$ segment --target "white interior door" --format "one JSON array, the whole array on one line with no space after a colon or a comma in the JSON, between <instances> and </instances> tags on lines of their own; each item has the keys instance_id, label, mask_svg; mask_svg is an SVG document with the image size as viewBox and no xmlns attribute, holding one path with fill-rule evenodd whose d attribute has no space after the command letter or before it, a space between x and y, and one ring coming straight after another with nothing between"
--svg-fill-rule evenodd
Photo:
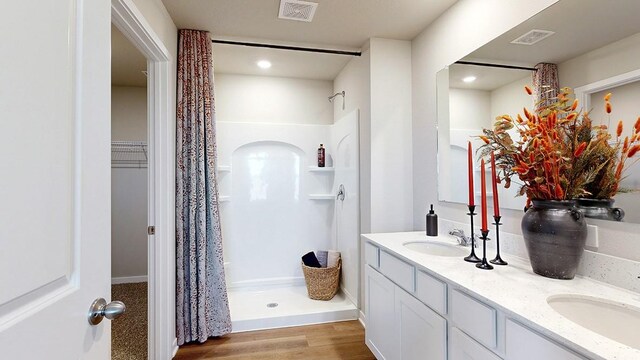
<instances>
[{"instance_id":1,"label":"white interior door","mask_svg":"<svg viewBox=\"0 0 640 360\"><path fill-rule=\"evenodd\" d=\"M354 110L337 121L332 127L332 148L334 152L333 157L335 171L334 188L334 193L337 197L335 222L336 230L336 249L341 252L343 265L342 276L342 289L354 304L358 306L359 272L359 238L360 234L359 217L360 200L359 193L359 139L358 124L359 110ZM338 196L341 188L343 195Z\"/></svg>"},{"instance_id":2,"label":"white interior door","mask_svg":"<svg viewBox=\"0 0 640 360\"><path fill-rule=\"evenodd\" d=\"M4 2L0 14L0 52L3 56L0 73L0 359L44 359L53 360L88 359L107 360L110 354L110 325L108 320L94 327L88 323L87 314L93 299L102 297L110 301L110 156L109 152L110 130L109 86L110 70L110 4L108 0L26 0Z\"/></svg>"}]
</instances>

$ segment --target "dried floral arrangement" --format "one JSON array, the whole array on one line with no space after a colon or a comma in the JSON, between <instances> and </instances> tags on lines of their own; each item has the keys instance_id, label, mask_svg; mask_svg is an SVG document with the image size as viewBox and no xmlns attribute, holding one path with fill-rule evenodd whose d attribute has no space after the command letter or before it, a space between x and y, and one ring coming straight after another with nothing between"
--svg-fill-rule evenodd
<instances>
[{"instance_id":1,"label":"dried floral arrangement","mask_svg":"<svg viewBox=\"0 0 640 360\"><path fill-rule=\"evenodd\" d=\"M524 108L524 117L519 114L515 119L508 115L497 116L493 129L484 129L480 138L486 143L479 150L483 157L494 153L498 170L497 174L499 181L505 181L505 187L510 188L513 176L517 176L521 182L520 195L526 195L528 199L555 200L564 200L578 198L610 199L618 192L625 191L619 187L627 161L634 157L640 150L640 117L636 122L632 130L632 134L622 139L623 121L618 123L615 140L605 125L594 126L587 112L577 110L579 100L570 98L571 89L563 88L553 103L548 105L536 104L536 110L532 112ZM606 94L605 99L605 109L608 115L612 112L611 94ZM520 136L515 140L510 133L512 129ZM524 87L527 94L532 95L530 87Z\"/></svg>"}]
</instances>

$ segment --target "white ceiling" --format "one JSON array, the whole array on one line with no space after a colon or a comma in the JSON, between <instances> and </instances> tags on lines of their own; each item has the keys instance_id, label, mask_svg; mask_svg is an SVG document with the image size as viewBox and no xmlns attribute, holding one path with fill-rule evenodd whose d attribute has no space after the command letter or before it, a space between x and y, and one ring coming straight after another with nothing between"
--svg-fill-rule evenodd
<instances>
[{"instance_id":1,"label":"white ceiling","mask_svg":"<svg viewBox=\"0 0 640 360\"><path fill-rule=\"evenodd\" d=\"M214 39L221 39L344 50L358 50L372 37L405 40L411 40L457 0L310 0L319 3L312 23L278 19L279 0L162 0L178 28L208 30ZM352 57L348 56L214 44L213 53L216 73L228 73L332 80ZM259 69L255 64L258 59L269 59L273 65L269 70Z\"/></svg>"},{"instance_id":2,"label":"white ceiling","mask_svg":"<svg viewBox=\"0 0 640 360\"><path fill-rule=\"evenodd\" d=\"M456 64L449 66L449 88L469 89L491 91L520 79L527 77L531 78L531 71L527 70L520 70L491 67ZM461 80L468 76L475 76L476 80L470 83L466 83Z\"/></svg>"},{"instance_id":3,"label":"white ceiling","mask_svg":"<svg viewBox=\"0 0 640 360\"><path fill-rule=\"evenodd\" d=\"M111 69L112 85L121 86L135 86L146 87L147 81L147 77L141 72L147 70L147 64L146 59L116 27L112 25L111 30L112 39L111 42Z\"/></svg>"},{"instance_id":4,"label":"white ceiling","mask_svg":"<svg viewBox=\"0 0 640 360\"><path fill-rule=\"evenodd\" d=\"M532 66L540 62L560 63L613 42L640 32L640 0L562 0L465 57L465 60L493 61L518 65ZM517 45L509 43L532 29L547 30L555 31L555 34L533 45Z\"/></svg>"}]
</instances>

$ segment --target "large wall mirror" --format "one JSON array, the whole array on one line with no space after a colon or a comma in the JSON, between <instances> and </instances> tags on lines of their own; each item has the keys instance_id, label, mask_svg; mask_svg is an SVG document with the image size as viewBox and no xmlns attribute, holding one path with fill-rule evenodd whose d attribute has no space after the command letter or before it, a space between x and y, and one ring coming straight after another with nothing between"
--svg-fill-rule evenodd
<instances>
[{"instance_id":1,"label":"large wall mirror","mask_svg":"<svg viewBox=\"0 0 640 360\"><path fill-rule=\"evenodd\" d=\"M559 86L573 88L586 110L590 110L595 124L604 123L614 128L619 119L624 119L626 129L630 129L640 115L640 24L636 16L640 13L640 0L560 0L555 4L444 69L437 74L438 138L438 195L440 201L467 204L467 173L466 152L467 142L472 141L475 150L482 144L475 136L480 135L483 128L491 128L496 116L507 114L514 116L522 112L522 107L533 108L533 100L523 91L524 85L531 85L535 64L552 63L558 66ZM640 223L640 191L615 195L615 205L626 211L625 222ZM509 189L500 188L501 208L523 210L526 198L516 196L520 186L516 184ZM640 164L636 164L627 171L622 187L640 190ZM515 44L514 41L533 30L542 30L550 34L529 45ZM614 108L611 119L604 113L602 96L609 92L613 93L612 101ZM475 183L479 184L479 171L475 171Z\"/></svg>"}]
</instances>

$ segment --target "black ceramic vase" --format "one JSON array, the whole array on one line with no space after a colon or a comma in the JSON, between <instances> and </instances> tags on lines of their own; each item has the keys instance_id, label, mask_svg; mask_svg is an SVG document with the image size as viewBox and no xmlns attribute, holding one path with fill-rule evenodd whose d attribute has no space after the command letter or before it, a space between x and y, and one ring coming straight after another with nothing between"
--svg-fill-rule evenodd
<instances>
[{"instance_id":1,"label":"black ceramic vase","mask_svg":"<svg viewBox=\"0 0 640 360\"><path fill-rule=\"evenodd\" d=\"M587 226L584 216L575 206L575 202L570 200L533 200L533 204L526 212L521 223L521 227L533 271L537 274L554 279L573 279L583 253L587 235Z\"/></svg>"},{"instance_id":2,"label":"black ceramic vase","mask_svg":"<svg viewBox=\"0 0 640 360\"><path fill-rule=\"evenodd\" d=\"M615 200L611 199L585 199L576 199L577 208L588 218L616 221L622 221L625 215L624 209L613 207Z\"/></svg>"}]
</instances>

